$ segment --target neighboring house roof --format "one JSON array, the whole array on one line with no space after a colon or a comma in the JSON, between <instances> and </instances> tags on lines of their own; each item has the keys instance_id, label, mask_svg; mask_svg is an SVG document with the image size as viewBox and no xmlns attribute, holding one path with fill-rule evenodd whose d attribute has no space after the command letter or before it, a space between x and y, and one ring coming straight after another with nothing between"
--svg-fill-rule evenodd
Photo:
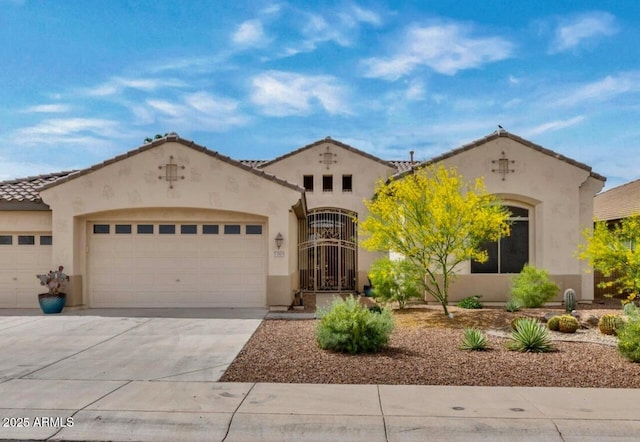
<instances>
[{"instance_id":1,"label":"neighboring house roof","mask_svg":"<svg viewBox=\"0 0 640 442\"><path fill-rule=\"evenodd\" d=\"M153 141L138 148L125 153L88 168L77 171L53 182L43 185L40 189L46 189L77 178L93 172L109 165L151 149L157 146L170 142L175 142L201 152L214 158L242 169L261 177L297 191L304 193L304 188L277 177L274 175L242 163L227 156L220 154L194 142L180 137L175 133L171 133L164 137Z\"/></svg>"},{"instance_id":2,"label":"neighboring house roof","mask_svg":"<svg viewBox=\"0 0 640 442\"><path fill-rule=\"evenodd\" d=\"M68 176L76 171L65 171L56 173L46 174L18 179L4 181L0 182L0 201L7 202L19 202L42 203L39 193L39 190L44 186L55 182Z\"/></svg>"},{"instance_id":3,"label":"neighboring house roof","mask_svg":"<svg viewBox=\"0 0 640 442\"><path fill-rule=\"evenodd\" d=\"M572 159L520 137L504 130L499 130L482 138L425 161L404 172L401 172L395 176L396 178L411 173L417 167L427 166L439 162L480 146L494 140L502 137L511 139L539 152L557 159L589 172L592 177L602 181L606 181L605 177L592 171L592 168L585 164Z\"/></svg>"},{"instance_id":4,"label":"neighboring house roof","mask_svg":"<svg viewBox=\"0 0 640 442\"><path fill-rule=\"evenodd\" d=\"M638 179L603 192L595 196L594 201L594 217L598 220L607 221L612 220L616 220L628 217L636 213L640 213L640 179Z\"/></svg>"},{"instance_id":5,"label":"neighboring house roof","mask_svg":"<svg viewBox=\"0 0 640 442\"><path fill-rule=\"evenodd\" d=\"M301 152L325 143L329 143L362 156L371 160L382 164L388 167L392 168L396 167L390 161L386 161L339 141L335 140L330 137L326 137L326 138L312 143L261 164L260 167L264 167L280 161L287 158L295 155Z\"/></svg>"}]
</instances>

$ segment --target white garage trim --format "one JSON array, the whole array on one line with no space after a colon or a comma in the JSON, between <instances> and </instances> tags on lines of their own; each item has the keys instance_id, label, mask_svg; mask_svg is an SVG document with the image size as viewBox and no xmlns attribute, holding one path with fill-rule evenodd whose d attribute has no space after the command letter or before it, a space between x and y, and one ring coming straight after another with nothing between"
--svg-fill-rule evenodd
<instances>
[{"instance_id":1,"label":"white garage trim","mask_svg":"<svg viewBox=\"0 0 640 442\"><path fill-rule=\"evenodd\" d=\"M46 288L41 286L39 281L36 277L36 273L47 273L51 268L52 249L51 251L52 236L50 232L44 233L20 232L18 233L0 233L0 308L31 308L38 307L37 294L47 292Z\"/></svg>"},{"instance_id":2,"label":"white garage trim","mask_svg":"<svg viewBox=\"0 0 640 442\"><path fill-rule=\"evenodd\" d=\"M266 303L267 258L266 251L266 228L264 224L253 222L176 222L158 221L112 222L100 221L89 224L89 252L88 256L89 302L91 307L264 307Z\"/></svg>"}]
</instances>

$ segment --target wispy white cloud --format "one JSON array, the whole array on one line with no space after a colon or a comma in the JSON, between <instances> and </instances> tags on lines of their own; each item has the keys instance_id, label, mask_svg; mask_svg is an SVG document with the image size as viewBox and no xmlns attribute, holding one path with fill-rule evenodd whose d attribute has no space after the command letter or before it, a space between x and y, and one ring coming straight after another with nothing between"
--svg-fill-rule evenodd
<instances>
[{"instance_id":1,"label":"wispy white cloud","mask_svg":"<svg viewBox=\"0 0 640 442\"><path fill-rule=\"evenodd\" d=\"M186 85L182 80L170 78L136 78L114 77L107 81L86 91L89 96L104 97L118 94L127 89L134 89L148 92L157 90L163 88L180 88Z\"/></svg>"},{"instance_id":2,"label":"wispy white cloud","mask_svg":"<svg viewBox=\"0 0 640 442\"><path fill-rule=\"evenodd\" d=\"M46 119L35 125L17 129L10 137L12 141L28 146L38 145L55 146L66 144L67 145L86 145L88 150L94 148L106 139L111 139L120 138L121 135L118 130L120 123L114 120L95 118L73 118L61 119L58 118L54 119Z\"/></svg>"},{"instance_id":3,"label":"wispy white cloud","mask_svg":"<svg viewBox=\"0 0 640 442\"><path fill-rule=\"evenodd\" d=\"M409 74L421 66L426 66L439 73L447 75L453 75L462 70L479 67L484 64L501 60L510 57L513 50L513 44L505 39L498 37L471 37L471 28L458 24L445 24L428 26L412 26L402 38L396 54L383 58L376 57L363 60L367 77L380 78L391 80L396 80Z\"/></svg>"},{"instance_id":4,"label":"wispy white cloud","mask_svg":"<svg viewBox=\"0 0 640 442\"><path fill-rule=\"evenodd\" d=\"M608 36L613 35L618 32L615 17L609 13L596 11L582 14L563 21L559 24L555 30L555 35L550 50L551 53L562 52L573 49L581 45L584 41L603 36Z\"/></svg>"},{"instance_id":5,"label":"wispy white cloud","mask_svg":"<svg viewBox=\"0 0 640 442\"><path fill-rule=\"evenodd\" d=\"M42 105L37 105L26 108L24 112L31 113L65 113L70 111L71 106L64 104L40 104Z\"/></svg>"},{"instance_id":6,"label":"wispy white cloud","mask_svg":"<svg viewBox=\"0 0 640 442\"><path fill-rule=\"evenodd\" d=\"M187 94L176 100L150 99L146 101L147 107L143 109L138 109L139 116L148 120L152 119L171 126L171 130L224 131L234 127L241 126L247 123L248 119L240 110L238 101L217 96L204 91Z\"/></svg>"},{"instance_id":7,"label":"wispy white cloud","mask_svg":"<svg viewBox=\"0 0 640 442\"><path fill-rule=\"evenodd\" d=\"M600 80L583 85L567 92L565 87L563 89L561 98L556 99L555 104L565 106L572 106L587 102L591 102L596 101L600 102L607 101L624 94L640 92L640 72L630 72L617 75L610 75Z\"/></svg>"},{"instance_id":8,"label":"wispy white cloud","mask_svg":"<svg viewBox=\"0 0 640 442\"><path fill-rule=\"evenodd\" d=\"M327 112L331 114L348 114L349 110L343 99L345 88L339 84L335 77L325 75L317 76L306 76L298 73L278 71L268 71L254 77L252 81L253 90L251 96L251 101L260 107L264 114L272 116L307 115L313 112L316 101Z\"/></svg>"},{"instance_id":9,"label":"wispy white cloud","mask_svg":"<svg viewBox=\"0 0 640 442\"><path fill-rule=\"evenodd\" d=\"M523 134L525 136L533 136L552 131L554 131L570 127L579 124L585 120L585 116L580 115L569 119L561 120L556 120L544 123L533 128L528 130L525 130Z\"/></svg>"},{"instance_id":10,"label":"wispy white cloud","mask_svg":"<svg viewBox=\"0 0 640 442\"><path fill-rule=\"evenodd\" d=\"M255 19L248 20L239 25L235 32L232 35L232 41L236 44L243 47L259 47L267 44L268 40L263 28L262 21Z\"/></svg>"}]
</instances>

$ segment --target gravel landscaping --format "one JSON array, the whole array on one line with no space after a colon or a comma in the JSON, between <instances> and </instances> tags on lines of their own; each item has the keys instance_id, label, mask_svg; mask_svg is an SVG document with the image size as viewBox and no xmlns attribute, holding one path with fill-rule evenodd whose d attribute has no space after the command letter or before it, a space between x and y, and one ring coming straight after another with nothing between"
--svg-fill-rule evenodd
<instances>
[{"instance_id":1,"label":"gravel landscaping","mask_svg":"<svg viewBox=\"0 0 640 442\"><path fill-rule=\"evenodd\" d=\"M518 316L530 316L540 318L549 312L563 313L562 308L531 309L510 313L498 308L485 308L478 310L466 310L452 307L453 320L444 316L441 307L417 305L402 311L395 311L396 325L387 348L380 353L353 355L337 353L319 349L315 340L316 320L265 320L222 377L223 382L327 383L346 384L390 384L563 387L640 388L640 365L629 362L619 355L615 346L616 338L600 334L597 327L582 328L574 335L550 331L556 350L550 353L521 353L507 350L504 344L508 341L510 320ZM464 351L459 349L463 328L471 326L481 328L486 334L491 346L489 351ZM592 321L605 313L621 313L618 300L615 304L580 306L581 323L590 317Z\"/></svg>"}]
</instances>

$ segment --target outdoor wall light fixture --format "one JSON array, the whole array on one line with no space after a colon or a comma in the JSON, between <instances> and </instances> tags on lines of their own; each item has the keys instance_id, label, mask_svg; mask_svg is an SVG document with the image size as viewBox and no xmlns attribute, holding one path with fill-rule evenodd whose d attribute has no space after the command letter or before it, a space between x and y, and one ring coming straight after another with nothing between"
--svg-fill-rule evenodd
<instances>
[{"instance_id":1,"label":"outdoor wall light fixture","mask_svg":"<svg viewBox=\"0 0 640 442\"><path fill-rule=\"evenodd\" d=\"M283 237L281 233L278 233L275 238L275 242L278 250L279 249L280 249L283 243L284 238Z\"/></svg>"}]
</instances>

